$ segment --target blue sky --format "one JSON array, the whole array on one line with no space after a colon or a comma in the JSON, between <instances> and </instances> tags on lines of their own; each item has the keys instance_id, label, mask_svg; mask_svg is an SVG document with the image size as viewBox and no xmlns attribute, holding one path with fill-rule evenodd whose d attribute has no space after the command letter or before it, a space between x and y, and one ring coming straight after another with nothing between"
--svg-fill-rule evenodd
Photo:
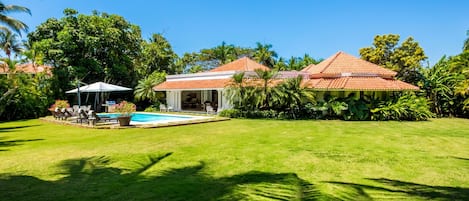
<instances>
[{"instance_id":1,"label":"blue sky","mask_svg":"<svg viewBox=\"0 0 469 201\"><path fill-rule=\"evenodd\" d=\"M401 41L410 36L420 43L429 58L430 63L434 63L444 55L454 55L460 53L469 27L469 16L467 12L469 1L419 0L365 1L330 0L326 1L304 0L270 0L214 0L210 1L168 0L135 0L131 1L115 0L2 0L6 4L24 5L32 10L32 16L20 14L13 15L29 25L31 32L39 24L52 17L59 18L63 16L62 11L66 8L73 8L84 14L90 14L92 10L121 15L132 23L141 26L143 38L149 38L152 33L163 33L178 54L197 51L203 48L214 47L224 41L230 44L254 47L256 42L272 44L275 51L282 57L301 56L306 52L315 58L326 58L338 51L343 51L358 56L360 48L370 46L375 35L392 33L401 35Z\"/></svg>"}]
</instances>

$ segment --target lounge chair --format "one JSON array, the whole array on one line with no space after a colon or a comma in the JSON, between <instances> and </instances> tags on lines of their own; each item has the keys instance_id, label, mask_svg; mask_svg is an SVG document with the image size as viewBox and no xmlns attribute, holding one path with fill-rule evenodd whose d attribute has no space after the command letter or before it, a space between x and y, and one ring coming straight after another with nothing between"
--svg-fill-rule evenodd
<instances>
[{"instance_id":1,"label":"lounge chair","mask_svg":"<svg viewBox=\"0 0 469 201\"><path fill-rule=\"evenodd\" d=\"M160 104L159 106L160 110L160 112L166 112L167 110L166 106L164 104Z\"/></svg>"},{"instance_id":2,"label":"lounge chair","mask_svg":"<svg viewBox=\"0 0 469 201\"><path fill-rule=\"evenodd\" d=\"M212 106L208 105L206 107L207 114L213 114L214 112L214 110Z\"/></svg>"},{"instance_id":3,"label":"lounge chair","mask_svg":"<svg viewBox=\"0 0 469 201\"><path fill-rule=\"evenodd\" d=\"M78 112L77 122L78 124L78 122L83 123L83 121L84 121L88 122L89 118L88 114L81 108L80 108Z\"/></svg>"},{"instance_id":4,"label":"lounge chair","mask_svg":"<svg viewBox=\"0 0 469 201\"><path fill-rule=\"evenodd\" d=\"M61 112L62 114L62 115L61 119L64 120L68 120L66 119L73 116L73 114L68 110L71 108L62 108Z\"/></svg>"},{"instance_id":5,"label":"lounge chair","mask_svg":"<svg viewBox=\"0 0 469 201\"><path fill-rule=\"evenodd\" d=\"M169 105L168 104L167 110L168 112L173 111L174 111L173 106Z\"/></svg>"}]
</instances>

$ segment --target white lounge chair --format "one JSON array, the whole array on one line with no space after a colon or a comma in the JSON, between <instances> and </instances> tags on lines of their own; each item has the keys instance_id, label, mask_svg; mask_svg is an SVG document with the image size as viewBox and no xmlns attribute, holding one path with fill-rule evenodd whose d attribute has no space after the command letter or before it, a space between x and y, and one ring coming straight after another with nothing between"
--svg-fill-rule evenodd
<instances>
[{"instance_id":1,"label":"white lounge chair","mask_svg":"<svg viewBox=\"0 0 469 201\"><path fill-rule=\"evenodd\" d=\"M207 114L211 114L215 112L214 111L213 107L208 105L207 107L206 105L206 108Z\"/></svg>"},{"instance_id":2,"label":"white lounge chair","mask_svg":"<svg viewBox=\"0 0 469 201\"><path fill-rule=\"evenodd\" d=\"M166 112L167 110L166 106L164 104L160 104L159 109L160 107L160 112Z\"/></svg>"},{"instance_id":3,"label":"white lounge chair","mask_svg":"<svg viewBox=\"0 0 469 201\"><path fill-rule=\"evenodd\" d=\"M168 105L167 110L169 112L174 110L173 107L174 106Z\"/></svg>"}]
</instances>

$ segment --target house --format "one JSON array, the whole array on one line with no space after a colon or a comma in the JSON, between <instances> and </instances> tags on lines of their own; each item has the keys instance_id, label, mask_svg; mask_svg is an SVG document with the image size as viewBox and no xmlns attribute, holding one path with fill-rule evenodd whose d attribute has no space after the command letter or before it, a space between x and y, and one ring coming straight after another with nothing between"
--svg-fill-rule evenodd
<instances>
[{"instance_id":1,"label":"house","mask_svg":"<svg viewBox=\"0 0 469 201\"><path fill-rule=\"evenodd\" d=\"M318 99L322 99L328 95L339 97L346 97L352 94L359 96L368 96L381 99L390 94L387 92L402 91L412 91L419 90L419 88L413 85L394 79L397 73L393 71L375 64L355 57L343 52L339 52L316 65L311 65L306 67L301 71L310 73L309 79L305 81L304 87L315 89Z\"/></svg>"},{"instance_id":2,"label":"house","mask_svg":"<svg viewBox=\"0 0 469 201\"><path fill-rule=\"evenodd\" d=\"M198 110L203 111L206 103L210 103L218 111L231 108L231 105L224 95L226 92L225 88L230 82L233 75L242 72L254 72L255 69L270 70L269 68L254 61L246 57L244 57L229 63L218 67L206 72L189 74L169 75L166 77L166 81L154 87L154 90L159 91L166 91L166 104L172 106L175 111L188 110Z\"/></svg>"},{"instance_id":3,"label":"house","mask_svg":"<svg viewBox=\"0 0 469 201\"><path fill-rule=\"evenodd\" d=\"M419 88L410 84L394 79L397 73L393 71L363 60L343 52L339 52L316 65L311 65L306 67L300 71L280 71L276 77L277 80L301 76L304 78L302 85L317 92L317 99L323 99L327 95L347 97L352 94L358 97L365 95L384 98L391 91L397 91L418 90ZM167 104L173 106L175 111L188 110L204 110L204 106L208 103L219 110L228 109L232 107L224 95L233 75L244 71L246 75L253 74L256 69L269 70L269 68L254 61L246 57L245 57L206 72L190 74L170 75L166 76L166 81L154 87L155 91L165 91Z\"/></svg>"},{"instance_id":4,"label":"house","mask_svg":"<svg viewBox=\"0 0 469 201\"><path fill-rule=\"evenodd\" d=\"M52 75L52 67L47 65L40 65L29 63L25 63L23 64L16 64L15 69L15 73L19 73L19 72L23 73L30 74L44 73L48 75ZM9 71L9 67L4 64L2 64L0 68L0 74L7 74Z\"/></svg>"}]
</instances>

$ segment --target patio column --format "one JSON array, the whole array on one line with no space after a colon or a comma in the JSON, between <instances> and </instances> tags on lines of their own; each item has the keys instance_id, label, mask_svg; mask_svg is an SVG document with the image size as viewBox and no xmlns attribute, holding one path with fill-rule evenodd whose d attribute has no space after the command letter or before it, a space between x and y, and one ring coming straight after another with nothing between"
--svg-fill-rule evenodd
<instances>
[{"instance_id":1,"label":"patio column","mask_svg":"<svg viewBox=\"0 0 469 201\"><path fill-rule=\"evenodd\" d=\"M223 99L222 92L224 90L219 90L218 88L217 93L217 100L218 104L217 102L218 106L217 111L221 111L222 107L223 109L223 104L222 97Z\"/></svg>"}]
</instances>

